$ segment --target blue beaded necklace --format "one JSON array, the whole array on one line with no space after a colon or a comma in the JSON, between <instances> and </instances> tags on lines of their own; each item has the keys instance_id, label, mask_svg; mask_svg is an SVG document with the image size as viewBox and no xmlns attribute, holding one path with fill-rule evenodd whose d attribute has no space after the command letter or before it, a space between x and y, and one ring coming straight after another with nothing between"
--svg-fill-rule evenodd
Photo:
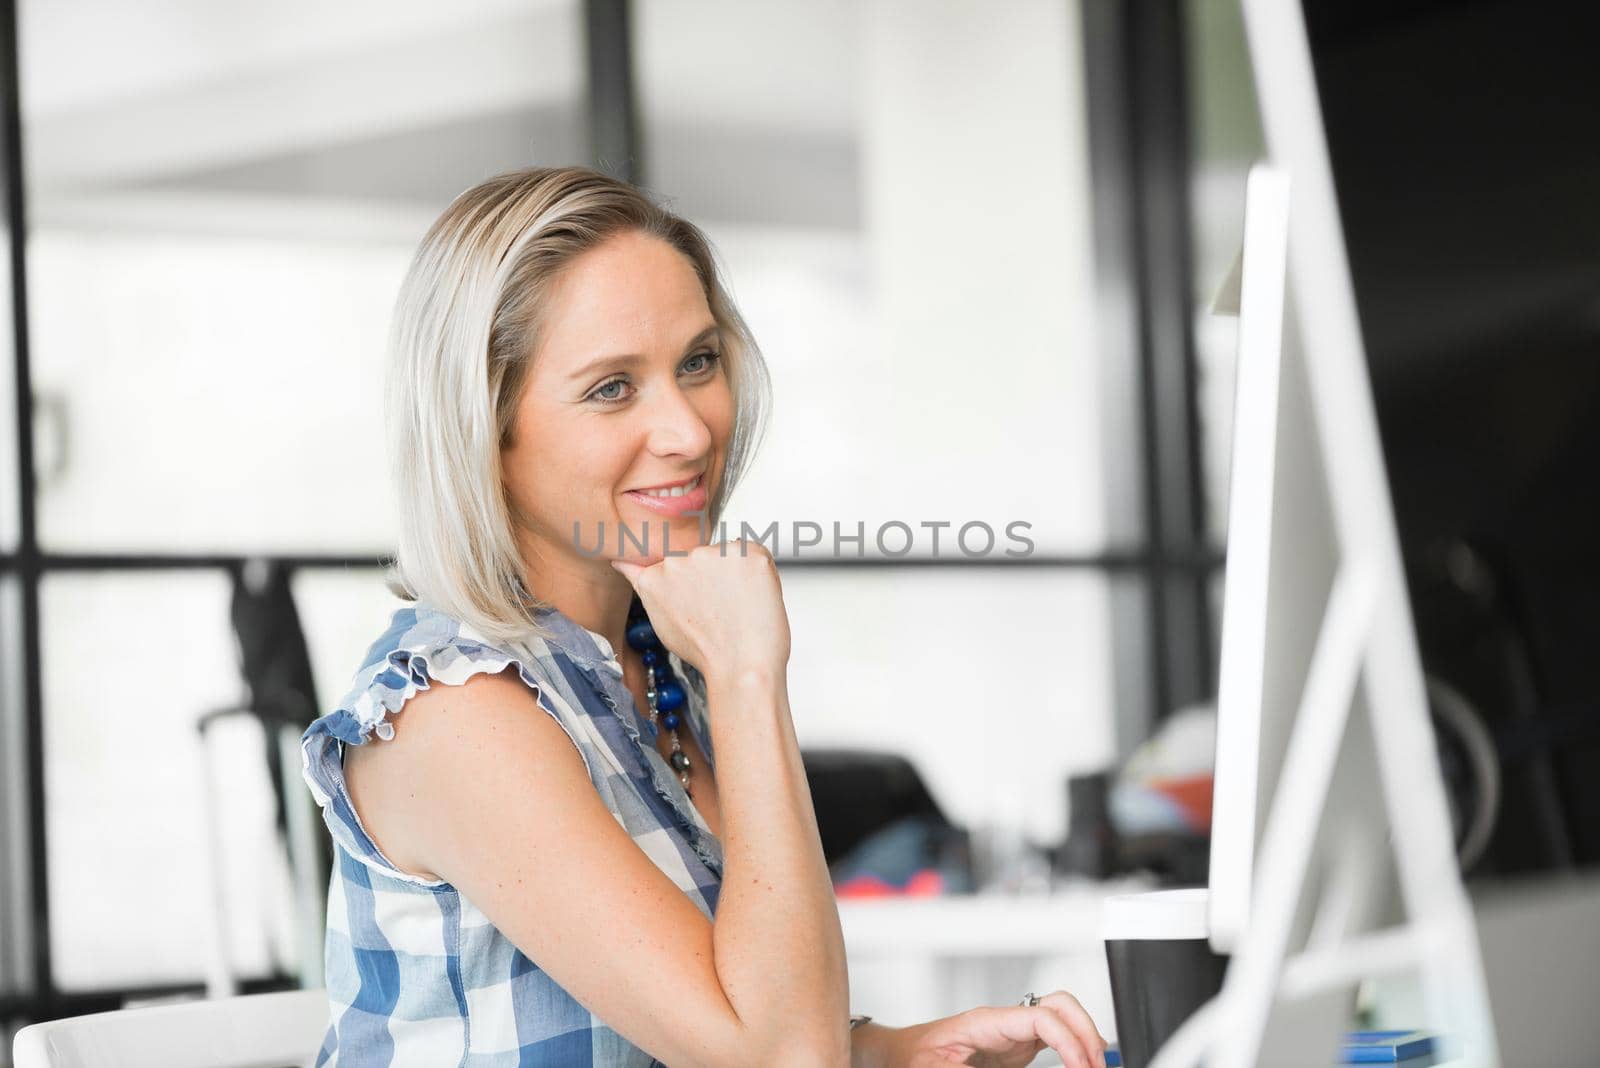
<instances>
[{"instance_id":1,"label":"blue beaded necklace","mask_svg":"<svg viewBox=\"0 0 1600 1068\"><path fill-rule=\"evenodd\" d=\"M667 651L658 638L640 602L635 598L631 605L626 635L629 645L640 652L646 673L646 694L651 725L664 727L669 733L671 749L668 759L670 765L677 774L687 795L693 797L690 788L690 757L682 750L679 733L682 723L680 712L686 702L686 691L672 672Z\"/></svg>"}]
</instances>

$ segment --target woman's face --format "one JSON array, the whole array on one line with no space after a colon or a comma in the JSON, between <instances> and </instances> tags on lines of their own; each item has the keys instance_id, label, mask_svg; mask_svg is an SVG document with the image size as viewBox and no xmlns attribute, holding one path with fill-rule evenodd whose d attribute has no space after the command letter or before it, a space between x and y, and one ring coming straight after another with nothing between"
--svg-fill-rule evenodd
<instances>
[{"instance_id":1,"label":"woman's face","mask_svg":"<svg viewBox=\"0 0 1600 1068\"><path fill-rule=\"evenodd\" d=\"M612 237L572 262L552 291L540 341L514 415L512 443L502 450L503 475L517 519L524 558L536 574L550 567L599 569L611 577L610 558L649 563L700 544L710 519L687 513L704 513L721 480L736 406L721 356L724 345L691 262L665 241L632 231Z\"/></svg>"}]
</instances>

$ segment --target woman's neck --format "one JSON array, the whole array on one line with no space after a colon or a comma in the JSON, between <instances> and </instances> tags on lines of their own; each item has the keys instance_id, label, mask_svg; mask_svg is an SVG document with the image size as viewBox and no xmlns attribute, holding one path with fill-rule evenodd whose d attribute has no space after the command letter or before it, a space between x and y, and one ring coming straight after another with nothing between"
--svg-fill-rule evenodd
<instances>
[{"instance_id":1,"label":"woman's neck","mask_svg":"<svg viewBox=\"0 0 1600 1068\"><path fill-rule=\"evenodd\" d=\"M634 595L630 583L605 560L584 561L584 566L572 561L535 560L528 566L526 578L528 588L536 599L552 606L573 622L607 639L618 657L622 655L626 647L626 628L629 607Z\"/></svg>"}]
</instances>

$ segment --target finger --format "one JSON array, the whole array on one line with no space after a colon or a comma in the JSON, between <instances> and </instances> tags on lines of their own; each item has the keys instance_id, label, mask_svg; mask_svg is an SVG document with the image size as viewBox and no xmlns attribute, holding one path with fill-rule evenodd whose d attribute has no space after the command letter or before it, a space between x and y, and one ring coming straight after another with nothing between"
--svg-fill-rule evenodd
<instances>
[{"instance_id":1,"label":"finger","mask_svg":"<svg viewBox=\"0 0 1600 1068\"><path fill-rule=\"evenodd\" d=\"M625 577L637 589L637 576L644 568L637 564L619 560L610 560L611 565Z\"/></svg>"},{"instance_id":2,"label":"finger","mask_svg":"<svg viewBox=\"0 0 1600 1068\"><path fill-rule=\"evenodd\" d=\"M1075 1031L1069 1027L1059 1012L1044 1006L1041 999L1041 1006L1019 1009L1033 1016L1031 1022L1035 1033L1057 1053L1066 1068L1096 1068L1099 1062L1090 1054Z\"/></svg>"},{"instance_id":3,"label":"finger","mask_svg":"<svg viewBox=\"0 0 1600 1068\"><path fill-rule=\"evenodd\" d=\"M1107 1045L1105 1038L1100 1034L1094 1020L1076 997L1064 991L1056 991L1040 999L1042 1003L1061 1013L1066 1019L1069 1025L1083 1040L1086 1047L1092 1051L1096 1048L1103 1050Z\"/></svg>"},{"instance_id":4,"label":"finger","mask_svg":"<svg viewBox=\"0 0 1600 1068\"><path fill-rule=\"evenodd\" d=\"M1055 991L1041 998L1040 1003L1059 1013L1078 1037L1085 1050L1089 1052L1092 1062L1098 1065L1104 1063L1103 1053L1107 1045L1090 1016L1075 997L1064 991Z\"/></svg>"}]
</instances>

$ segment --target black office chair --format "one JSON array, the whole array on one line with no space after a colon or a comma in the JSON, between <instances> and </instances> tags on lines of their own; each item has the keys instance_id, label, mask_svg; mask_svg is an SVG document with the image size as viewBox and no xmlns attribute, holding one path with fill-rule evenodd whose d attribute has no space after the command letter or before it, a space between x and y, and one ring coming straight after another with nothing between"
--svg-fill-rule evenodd
<instances>
[{"instance_id":1,"label":"black office chair","mask_svg":"<svg viewBox=\"0 0 1600 1068\"><path fill-rule=\"evenodd\" d=\"M300 736L319 713L307 645L291 589L289 570L271 561L251 560L234 571L230 616L237 641L245 697L239 705L214 710L202 716L197 724L203 741L220 721L244 715L262 725L264 762L273 793L277 838L283 849L294 884L299 967L298 981L307 986L320 986L324 913L333 846L301 777ZM224 960L214 964L213 994L233 993L234 981ZM220 927L226 927L220 872L212 872Z\"/></svg>"},{"instance_id":2,"label":"black office chair","mask_svg":"<svg viewBox=\"0 0 1600 1068\"><path fill-rule=\"evenodd\" d=\"M1465 874L1501 875L1570 869L1598 862L1594 852L1585 853L1580 831L1600 815L1600 801L1575 789L1600 762L1600 704L1554 703L1546 695L1516 568L1504 556L1463 538L1442 539L1412 560L1414 608L1424 661L1430 673L1429 694L1440 739L1445 782L1455 811L1487 810L1462 826L1485 829L1462 850ZM1492 787L1487 801L1480 794L1485 782ZM1473 788L1456 790L1457 781ZM1458 730L1458 721L1474 729Z\"/></svg>"},{"instance_id":3,"label":"black office chair","mask_svg":"<svg viewBox=\"0 0 1600 1068\"><path fill-rule=\"evenodd\" d=\"M825 859L838 879L884 859L889 835L895 840L889 851L902 863L914 868L930 867L945 872L950 889L967 890L973 882L969 833L952 823L940 809L912 763L896 754L842 749L809 749L802 752ZM872 851L869 858L860 852L864 846Z\"/></svg>"}]
</instances>

